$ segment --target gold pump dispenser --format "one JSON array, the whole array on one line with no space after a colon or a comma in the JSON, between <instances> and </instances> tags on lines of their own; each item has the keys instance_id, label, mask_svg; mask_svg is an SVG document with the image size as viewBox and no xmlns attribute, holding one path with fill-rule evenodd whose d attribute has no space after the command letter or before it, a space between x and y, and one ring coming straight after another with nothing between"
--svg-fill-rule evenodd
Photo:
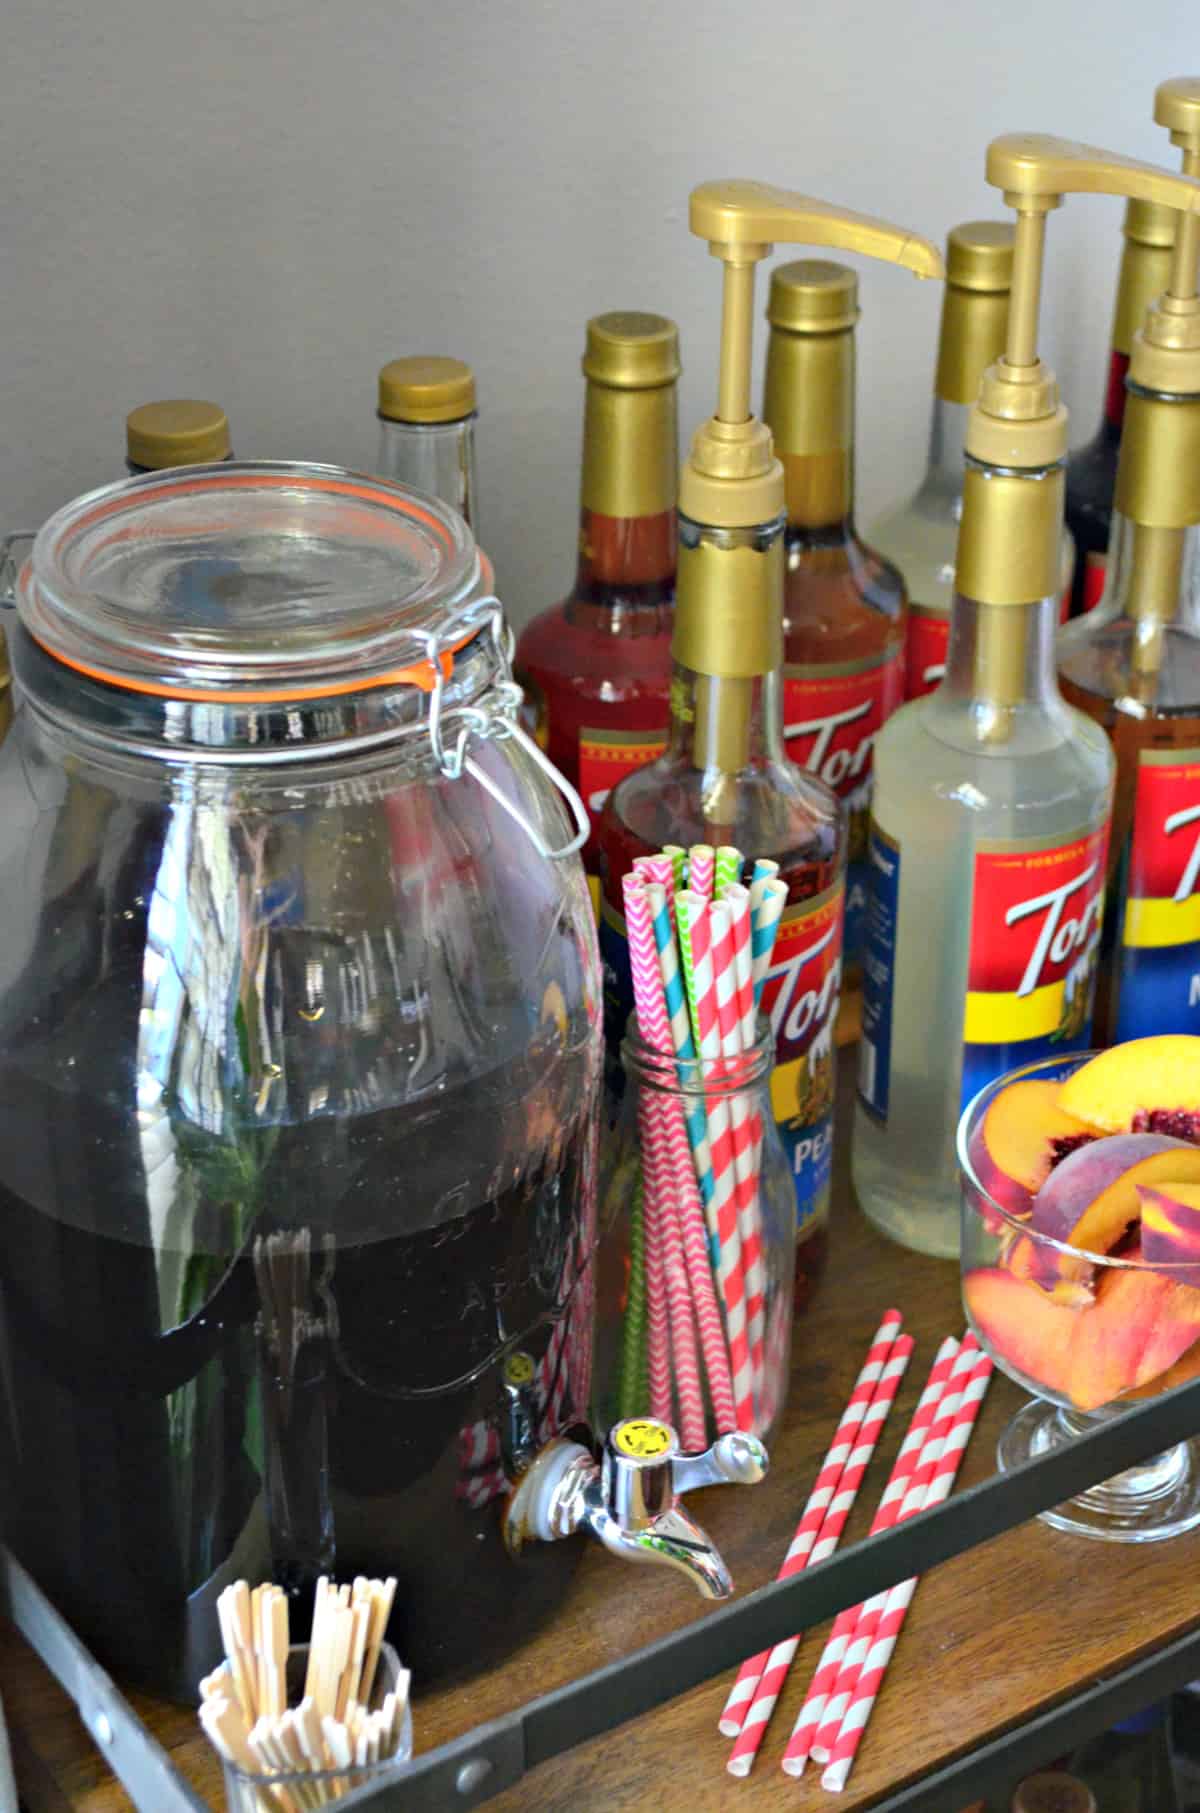
<instances>
[{"instance_id":1,"label":"gold pump dispenser","mask_svg":"<svg viewBox=\"0 0 1200 1813\"><path fill-rule=\"evenodd\" d=\"M1179 214L1170 276L1166 292L1153 303L1134 338L1128 380L1125 431L1113 506L1131 525L1129 613L1138 625L1131 658L1138 675L1156 675L1163 660L1163 628L1178 606L1186 530L1200 519L1200 214ZM1161 84L1155 93L1155 121L1168 128L1172 142L1183 149L1182 167L1186 177L1200 178L1200 78L1179 78Z\"/></svg>"},{"instance_id":2,"label":"gold pump dispenser","mask_svg":"<svg viewBox=\"0 0 1200 1813\"><path fill-rule=\"evenodd\" d=\"M1102 193L1142 199L1185 211L1200 211L1200 183L1118 154L1045 135L1013 133L991 142L985 173L1016 213L1012 284L1005 355L986 370L966 434L967 465L957 563L957 590L983 607L1029 606L1058 589L1067 423L1054 375L1037 356L1037 335L1046 217L1070 193ZM1021 699L1026 665L1026 619L1003 610L981 609L976 661L978 693L993 708L996 737L1008 735L1008 710Z\"/></svg>"},{"instance_id":3,"label":"gold pump dispenser","mask_svg":"<svg viewBox=\"0 0 1200 1813\"><path fill-rule=\"evenodd\" d=\"M784 475L768 429L750 410L755 267L780 243L836 248L899 264L923 278L944 275L941 253L932 242L882 220L844 210L805 195L749 180L730 179L702 184L690 196L689 225L723 264L723 301L716 413L696 431L679 482L680 540L673 653L676 661L696 674L695 764L734 776L747 760L752 681L778 668L782 660Z\"/></svg>"}]
</instances>

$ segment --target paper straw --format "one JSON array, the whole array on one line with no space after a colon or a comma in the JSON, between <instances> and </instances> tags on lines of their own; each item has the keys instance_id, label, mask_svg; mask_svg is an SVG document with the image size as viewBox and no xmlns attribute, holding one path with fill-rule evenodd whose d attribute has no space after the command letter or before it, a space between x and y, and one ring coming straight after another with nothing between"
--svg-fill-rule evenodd
<instances>
[{"instance_id":1,"label":"paper straw","mask_svg":"<svg viewBox=\"0 0 1200 1813\"><path fill-rule=\"evenodd\" d=\"M903 1334L894 1343L862 1422L855 1446L847 1460L834 1495L827 1510L807 1565L816 1565L835 1552L914 1347L912 1337ZM728 1773L738 1777L748 1776L802 1636L800 1632L772 1648L727 1764Z\"/></svg>"},{"instance_id":2,"label":"paper straw","mask_svg":"<svg viewBox=\"0 0 1200 1813\"><path fill-rule=\"evenodd\" d=\"M919 1579L914 1577L891 1588L873 1643L863 1663L851 1703L846 1712L830 1762L822 1776L822 1784L828 1791L839 1792L845 1787ZM976 1351L976 1363L961 1393L961 1401L925 1495L923 1510L945 1501L950 1493L993 1370L991 1358Z\"/></svg>"},{"instance_id":3,"label":"paper straw","mask_svg":"<svg viewBox=\"0 0 1200 1813\"><path fill-rule=\"evenodd\" d=\"M673 1047L681 1081L696 1081L699 1075L678 945L676 941L673 915L669 909L670 898L662 888L652 885L646 891L651 914ZM686 1108L686 1124L702 1198L707 1206L712 1201L712 1180L708 1149L707 1121L702 1098L697 1093ZM715 1218L711 1225L712 1245L711 1260L715 1267L717 1256Z\"/></svg>"},{"instance_id":4,"label":"paper straw","mask_svg":"<svg viewBox=\"0 0 1200 1813\"><path fill-rule=\"evenodd\" d=\"M707 1230L678 1103L664 1095L643 1091L641 1101L646 1107L645 1125L658 1192L664 1208L664 1257L677 1387L681 1404L681 1434L686 1449L706 1446L706 1426L699 1378L691 1379L695 1350L691 1335L691 1309L694 1305L715 1420L720 1434L738 1426L729 1359L708 1256ZM649 1047L667 1057L672 1051L673 1037L663 985L648 893L636 877L626 877L623 889L640 1032ZM699 1407L685 1414L684 1400Z\"/></svg>"},{"instance_id":5,"label":"paper straw","mask_svg":"<svg viewBox=\"0 0 1200 1813\"><path fill-rule=\"evenodd\" d=\"M715 868L715 850L706 844L694 844L688 850L688 889L707 903L712 900Z\"/></svg>"},{"instance_id":6,"label":"paper straw","mask_svg":"<svg viewBox=\"0 0 1200 1813\"><path fill-rule=\"evenodd\" d=\"M752 883L778 878L780 866L778 862L760 857L754 860L752 872Z\"/></svg>"},{"instance_id":7,"label":"paper straw","mask_svg":"<svg viewBox=\"0 0 1200 1813\"><path fill-rule=\"evenodd\" d=\"M737 1216L736 1179L729 1114L725 1102L719 1098L710 1101L708 1115L708 1145L711 1191L707 1212L716 1225L716 1270L720 1294L724 1307L738 1429L753 1431L755 1425L754 1376L749 1351L744 1266ZM702 1072L721 1058L711 946L711 929L708 905L687 889L676 897L676 917L682 970Z\"/></svg>"},{"instance_id":8,"label":"paper straw","mask_svg":"<svg viewBox=\"0 0 1200 1813\"><path fill-rule=\"evenodd\" d=\"M669 892L677 892L683 889L686 883L686 874L687 852L683 847L671 844L664 844L661 854L669 859L672 869L672 881Z\"/></svg>"},{"instance_id":9,"label":"paper straw","mask_svg":"<svg viewBox=\"0 0 1200 1813\"><path fill-rule=\"evenodd\" d=\"M735 1206L742 1253L750 1360L756 1392L761 1399L764 1370L764 1343L767 1281L763 1253L762 1221L755 1161L753 1116L746 1090L734 1089L725 1100L729 1118L735 1179ZM709 918L712 941L713 970L721 1053L727 1067L726 1075L742 1063L742 1049L736 995L736 969L729 908L720 901L711 906ZM760 1400L758 1433L765 1431Z\"/></svg>"},{"instance_id":10,"label":"paper straw","mask_svg":"<svg viewBox=\"0 0 1200 1813\"><path fill-rule=\"evenodd\" d=\"M895 1524L958 1351L959 1342L951 1336L942 1343L898 1454L868 1534L880 1533ZM795 1777L802 1775L829 1693L834 1688L847 1644L853 1636L860 1608L854 1605L838 1615L814 1673L803 1708L796 1721L782 1761L783 1772Z\"/></svg>"},{"instance_id":11,"label":"paper straw","mask_svg":"<svg viewBox=\"0 0 1200 1813\"><path fill-rule=\"evenodd\" d=\"M924 1508L927 1493L962 1401L963 1393L981 1353L973 1335L968 1333L960 1344L933 1421L895 1521L904 1522ZM862 1665L872 1643L888 1598L886 1589L866 1600L859 1608L857 1620L809 1752L816 1762L828 1763L834 1755L843 1719L855 1692Z\"/></svg>"},{"instance_id":12,"label":"paper straw","mask_svg":"<svg viewBox=\"0 0 1200 1813\"><path fill-rule=\"evenodd\" d=\"M642 1381L646 1348L646 1290L643 1215L644 1180L638 1178L630 1209L630 1271L625 1315L622 1332L622 1347L618 1396L618 1416L623 1419L637 1415L647 1400Z\"/></svg>"},{"instance_id":13,"label":"paper straw","mask_svg":"<svg viewBox=\"0 0 1200 1813\"><path fill-rule=\"evenodd\" d=\"M756 1006L759 1001L771 959L779 924L787 898L787 887L782 881L771 879L751 885L752 930L751 939L753 980ZM756 889L760 894L756 903L755 897Z\"/></svg>"},{"instance_id":14,"label":"paper straw","mask_svg":"<svg viewBox=\"0 0 1200 1813\"><path fill-rule=\"evenodd\" d=\"M672 1421L671 1368L666 1266L667 1262L664 1222L667 1206L654 1192L658 1177L653 1155L647 1151L643 1140L644 1189L643 1196L643 1219L646 1277L649 1409L651 1415L665 1421ZM648 993L648 980L645 973L645 932L650 930L649 910L642 881L632 872L623 878L623 898L636 1003L640 1004L642 996Z\"/></svg>"},{"instance_id":15,"label":"paper straw","mask_svg":"<svg viewBox=\"0 0 1200 1813\"><path fill-rule=\"evenodd\" d=\"M707 1446L705 1406L690 1294L672 1182L662 1101L643 1091L638 1102L645 1186L644 1202L653 1205L651 1213L657 1216L661 1232L670 1344L670 1367L679 1407L679 1431L684 1449L695 1452Z\"/></svg>"},{"instance_id":16,"label":"paper straw","mask_svg":"<svg viewBox=\"0 0 1200 1813\"><path fill-rule=\"evenodd\" d=\"M757 1023L754 998L751 947L750 891L736 882L727 888L722 903L728 910L734 954L736 993L740 1040L743 1053L753 1050L757 1041Z\"/></svg>"},{"instance_id":17,"label":"paper straw","mask_svg":"<svg viewBox=\"0 0 1200 1813\"><path fill-rule=\"evenodd\" d=\"M714 895L719 900L723 898L726 888L735 883L740 883L743 860L741 851L732 846L719 846L715 853L714 876Z\"/></svg>"},{"instance_id":18,"label":"paper straw","mask_svg":"<svg viewBox=\"0 0 1200 1813\"><path fill-rule=\"evenodd\" d=\"M901 1313L890 1308L881 1320L803 1510L789 1549L777 1574L777 1579L789 1578L806 1567L826 1512L831 1502L880 1377L901 1329ZM743 1664L719 1718L719 1731L733 1738L740 1733L745 1708L752 1700L770 1652L765 1650L750 1658Z\"/></svg>"},{"instance_id":19,"label":"paper straw","mask_svg":"<svg viewBox=\"0 0 1200 1813\"><path fill-rule=\"evenodd\" d=\"M663 853L639 856L634 858L632 866L634 872L640 876L644 883L660 885L669 890L674 886L673 866L670 857Z\"/></svg>"}]
</instances>

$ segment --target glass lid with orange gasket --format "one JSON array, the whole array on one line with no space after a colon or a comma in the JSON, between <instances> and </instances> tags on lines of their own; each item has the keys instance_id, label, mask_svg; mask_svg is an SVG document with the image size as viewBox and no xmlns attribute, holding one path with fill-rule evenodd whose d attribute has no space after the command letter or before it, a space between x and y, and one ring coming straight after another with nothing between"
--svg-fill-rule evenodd
<instances>
[{"instance_id":1,"label":"glass lid with orange gasket","mask_svg":"<svg viewBox=\"0 0 1200 1813\"><path fill-rule=\"evenodd\" d=\"M331 466L239 462L163 473L90 493L60 510L39 532L18 586L16 600L23 626L43 651L83 676L144 696L229 705L284 705L409 684L427 692L433 683L432 651L447 667L456 649L478 635L478 623L454 627L464 607L489 595L491 575L466 525L442 503L395 484Z\"/></svg>"}]
</instances>

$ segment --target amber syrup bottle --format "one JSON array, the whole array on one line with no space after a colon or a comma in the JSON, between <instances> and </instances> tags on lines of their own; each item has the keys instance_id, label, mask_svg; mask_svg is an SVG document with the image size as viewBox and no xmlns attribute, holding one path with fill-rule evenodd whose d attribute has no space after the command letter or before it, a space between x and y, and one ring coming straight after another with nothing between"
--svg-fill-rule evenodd
<instances>
[{"instance_id":1,"label":"amber syrup bottle","mask_svg":"<svg viewBox=\"0 0 1200 1813\"><path fill-rule=\"evenodd\" d=\"M1097 1035L1104 1044L1159 1033L1200 1033L1200 390L1200 217L1180 215L1166 288L1133 337L1105 585L1098 605L1061 633L1058 650L1059 683L1064 697L1107 730L1116 755L1117 773L1097 1013ZM1184 173L1200 177L1200 78L1164 82L1156 93L1155 117L1185 149Z\"/></svg>"},{"instance_id":2,"label":"amber syrup bottle","mask_svg":"<svg viewBox=\"0 0 1200 1813\"><path fill-rule=\"evenodd\" d=\"M1113 321L1108 377L1103 416L1094 438L1071 455L1066 471L1065 520L1077 547L1071 606L1072 617L1091 609L1102 595L1111 530L1112 503L1125 414L1125 385L1134 335L1153 299L1165 290L1170 270L1174 232L1174 211L1155 203L1132 199L1127 206L1123 228L1124 242Z\"/></svg>"},{"instance_id":3,"label":"amber syrup bottle","mask_svg":"<svg viewBox=\"0 0 1200 1813\"><path fill-rule=\"evenodd\" d=\"M908 604L900 571L867 546L856 533L853 512L855 377L854 327L858 317L856 273L838 263L801 259L773 271L767 315L770 325L763 413L784 471L787 517L784 568L783 736L788 758L832 787L849 814L844 950L847 980L858 976L867 889L866 870L873 747L881 727L903 700Z\"/></svg>"},{"instance_id":4,"label":"amber syrup bottle","mask_svg":"<svg viewBox=\"0 0 1200 1813\"><path fill-rule=\"evenodd\" d=\"M616 782L661 753L666 743L676 558L678 336L674 323L656 314L614 311L589 321L583 367L586 380L578 567L574 587L564 600L534 618L519 635L515 671L533 709L536 735L551 759L580 791L594 824ZM597 847L594 834L582 854L590 875L596 873Z\"/></svg>"}]
</instances>

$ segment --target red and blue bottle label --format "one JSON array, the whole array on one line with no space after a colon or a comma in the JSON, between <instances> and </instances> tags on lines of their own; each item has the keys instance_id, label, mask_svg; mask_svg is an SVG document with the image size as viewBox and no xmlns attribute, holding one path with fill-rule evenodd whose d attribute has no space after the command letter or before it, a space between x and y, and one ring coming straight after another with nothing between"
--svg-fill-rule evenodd
<instances>
[{"instance_id":1,"label":"red and blue bottle label","mask_svg":"<svg viewBox=\"0 0 1200 1813\"><path fill-rule=\"evenodd\" d=\"M797 1233L804 1235L817 1225L827 1211L832 1167L835 1074L834 1037L841 987L845 890L841 880L821 894L788 907L781 921L759 1006L769 1019L775 1038L775 1066L771 1079L772 1109L790 1165L796 1196Z\"/></svg>"},{"instance_id":2,"label":"red and blue bottle label","mask_svg":"<svg viewBox=\"0 0 1200 1813\"><path fill-rule=\"evenodd\" d=\"M789 760L825 781L845 804L848 818L848 855L845 907L845 952L847 961L858 962L862 949L867 896L870 795L874 744L881 727L904 700L904 651L902 647L883 654L831 667L788 666L784 670L783 699L785 744Z\"/></svg>"},{"instance_id":3,"label":"red and blue bottle label","mask_svg":"<svg viewBox=\"0 0 1200 1813\"><path fill-rule=\"evenodd\" d=\"M1103 910L1108 824L1098 829L1040 845L1002 841L981 842L976 848L971 899L966 986L963 1019L960 1106L965 1106L984 1085L1015 1067L1054 1054L1086 1049L1090 1041ZM870 848L871 886L864 960L863 1021L858 1090L864 1108L877 1120L887 1121L895 970L898 940L901 855L899 844L873 823Z\"/></svg>"},{"instance_id":4,"label":"red and blue bottle label","mask_svg":"<svg viewBox=\"0 0 1200 1813\"><path fill-rule=\"evenodd\" d=\"M1122 867L1122 877L1115 912L1119 935L1112 954L1117 1004L1113 1035L1116 1042L1159 1033L1200 1033L1200 748L1140 751L1136 776L1132 828Z\"/></svg>"},{"instance_id":5,"label":"red and blue bottle label","mask_svg":"<svg viewBox=\"0 0 1200 1813\"><path fill-rule=\"evenodd\" d=\"M960 1104L963 1108L985 1084L1014 1068L1046 1056L1086 1049L1090 1042L1102 923L1109 828L1107 824L1062 843L1057 838L1041 846L981 843L975 857L964 1023Z\"/></svg>"}]
</instances>

